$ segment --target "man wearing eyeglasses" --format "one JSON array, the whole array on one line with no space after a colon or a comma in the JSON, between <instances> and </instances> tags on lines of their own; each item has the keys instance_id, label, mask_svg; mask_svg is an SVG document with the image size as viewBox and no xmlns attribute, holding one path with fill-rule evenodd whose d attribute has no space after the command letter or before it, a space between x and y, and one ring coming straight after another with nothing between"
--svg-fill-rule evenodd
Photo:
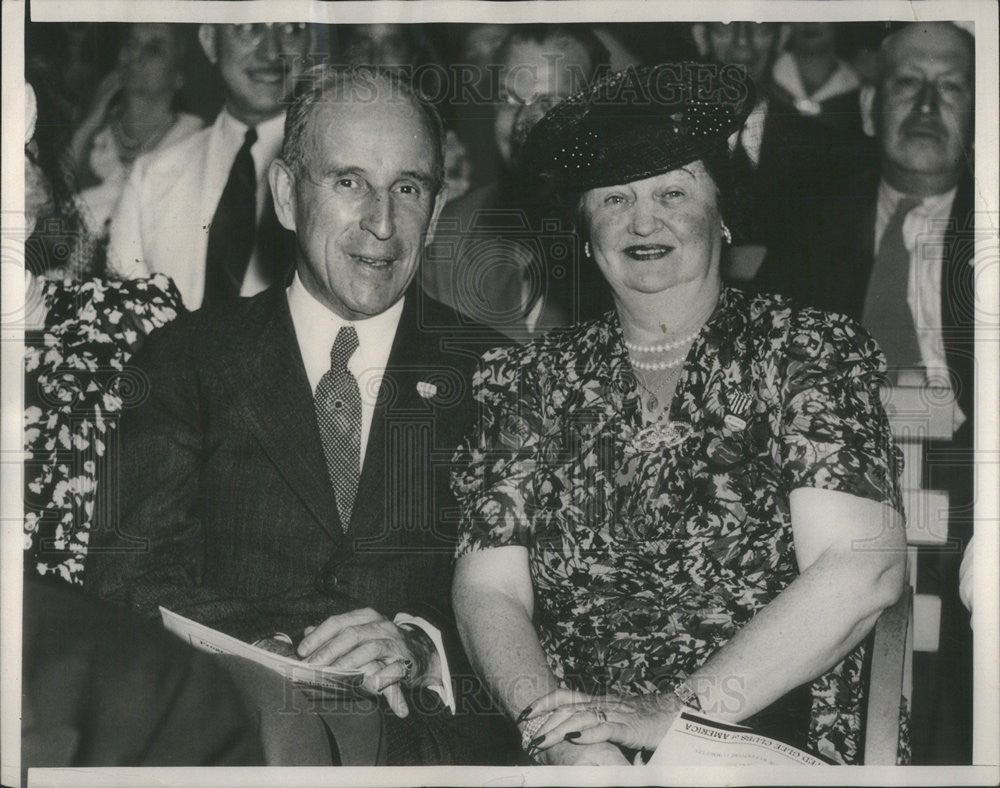
<instances>
[{"instance_id":1,"label":"man wearing eyeglasses","mask_svg":"<svg viewBox=\"0 0 1000 788\"><path fill-rule=\"evenodd\" d=\"M254 24L200 25L197 37L206 56L218 69L224 88L224 106L213 124L180 143L137 160L112 221L108 265L124 278L137 278L161 271L173 278L189 310L243 295L253 295L286 276L281 260L289 260L290 239L276 221L265 174L281 145L286 99L312 45L312 30L306 23Z\"/></svg>"}]
</instances>

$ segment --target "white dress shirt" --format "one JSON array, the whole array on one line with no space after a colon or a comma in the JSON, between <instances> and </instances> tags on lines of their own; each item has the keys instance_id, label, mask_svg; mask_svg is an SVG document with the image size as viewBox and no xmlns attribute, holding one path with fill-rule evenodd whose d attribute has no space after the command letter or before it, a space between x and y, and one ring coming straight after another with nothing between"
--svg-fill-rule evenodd
<instances>
[{"instance_id":1,"label":"white dress shirt","mask_svg":"<svg viewBox=\"0 0 1000 788\"><path fill-rule=\"evenodd\" d=\"M348 368L359 384L362 407L362 426L360 442L360 464L363 465L377 398L405 300L400 300L386 311L364 320L349 321L331 311L307 290L297 272L286 291L294 330L311 389L314 394L320 380L331 367L330 353L339 330L349 324L357 330L359 346L348 362ZM449 668L440 631L425 619L400 612L394 619L394 623L417 626L426 633L434 645L440 658L442 685L430 687L454 713L455 705Z\"/></svg>"},{"instance_id":2,"label":"white dress shirt","mask_svg":"<svg viewBox=\"0 0 1000 788\"><path fill-rule=\"evenodd\" d=\"M942 331L942 273L944 249L944 238L956 191L954 188L947 192L926 197L906 216L902 229L904 244L909 254L909 266L906 286L907 300L916 330L918 345L928 381L939 387L951 389ZM879 186L876 211L874 254L877 254L885 229L894 213L899 202L905 195L882 181ZM956 430L965 420L965 416L956 405Z\"/></svg>"}]
</instances>

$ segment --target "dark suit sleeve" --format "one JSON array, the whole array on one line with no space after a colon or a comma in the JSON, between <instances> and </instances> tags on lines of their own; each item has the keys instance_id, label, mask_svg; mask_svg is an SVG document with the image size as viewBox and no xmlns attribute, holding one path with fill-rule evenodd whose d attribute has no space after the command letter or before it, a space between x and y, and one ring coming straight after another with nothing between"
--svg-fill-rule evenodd
<instances>
[{"instance_id":1,"label":"dark suit sleeve","mask_svg":"<svg viewBox=\"0 0 1000 788\"><path fill-rule=\"evenodd\" d=\"M284 625L325 602L311 589L292 590L273 597L253 600L237 597L228 589L213 586L206 578L204 526L199 517L199 478L206 450L202 426L205 422L198 370L196 333L189 319L153 333L131 363L149 394L140 404L124 411L119 432L119 452L110 477L103 479L98 490L98 511L87 557L84 581L85 590L117 603L129 606L148 617L157 617L159 605L246 641L281 631Z\"/></svg>"}]
</instances>

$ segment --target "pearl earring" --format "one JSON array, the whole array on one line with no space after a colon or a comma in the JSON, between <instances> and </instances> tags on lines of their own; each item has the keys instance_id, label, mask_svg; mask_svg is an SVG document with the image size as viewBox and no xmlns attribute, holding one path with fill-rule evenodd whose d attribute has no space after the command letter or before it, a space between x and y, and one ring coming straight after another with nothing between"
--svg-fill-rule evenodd
<instances>
[{"instance_id":1,"label":"pearl earring","mask_svg":"<svg viewBox=\"0 0 1000 788\"><path fill-rule=\"evenodd\" d=\"M732 234L730 230L723 221L721 224L721 232L726 244L731 246L732 242Z\"/></svg>"},{"instance_id":2,"label":"pearl earring","mask_svg":"<svg viewBox=\"0 0 1000 788\"><path fill-rule=\"evenodd\" d=\"M586 241L584 247L584 253L587 258L591 258L591 253L590 248L589 241Z\"/></svg>"}]
</instances>

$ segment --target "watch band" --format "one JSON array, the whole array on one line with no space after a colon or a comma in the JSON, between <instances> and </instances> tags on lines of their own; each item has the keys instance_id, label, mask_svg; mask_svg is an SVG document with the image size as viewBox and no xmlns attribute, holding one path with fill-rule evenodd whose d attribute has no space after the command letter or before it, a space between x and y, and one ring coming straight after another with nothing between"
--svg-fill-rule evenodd
<instances>
[{"instance_id":1,"label":"watch band","mask_svg":"<svg viewBox=\"0 0 1000 788\"><path fill-rule=\"evenodd\" d=\"M673 692L683 704L699 712L703 711L700 701L697 695L685 679L673 687Z\"/></svg>"}]
</instances>

